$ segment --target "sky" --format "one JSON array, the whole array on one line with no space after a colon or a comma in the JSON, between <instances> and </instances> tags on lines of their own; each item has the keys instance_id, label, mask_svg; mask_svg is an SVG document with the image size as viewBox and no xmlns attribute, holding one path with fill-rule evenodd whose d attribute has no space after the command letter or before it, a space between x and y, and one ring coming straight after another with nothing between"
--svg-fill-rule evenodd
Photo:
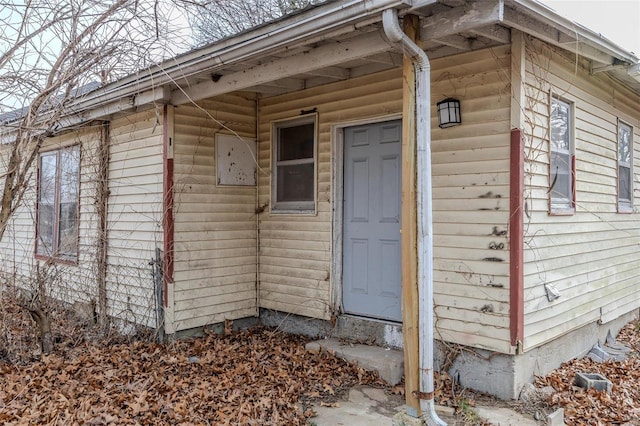
<instances>
[{"instance_id":1,"label":"sky","mask_svg":"<svg viewBox=\"0 0 640 426\"><path fill-rule=\"evenodd\" d=\"M596 32L625 49L633 52L640 58L640 0L540 0L560 14Z\"/></svg>"}]
</instances>

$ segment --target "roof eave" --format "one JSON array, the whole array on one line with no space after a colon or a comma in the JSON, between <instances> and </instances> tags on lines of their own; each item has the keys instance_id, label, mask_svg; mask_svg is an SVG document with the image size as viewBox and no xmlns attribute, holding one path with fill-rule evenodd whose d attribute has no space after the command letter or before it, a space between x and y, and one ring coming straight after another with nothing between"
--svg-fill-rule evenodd
<instances>
[{"instance_id":1,"label":"roof eave","mask_svg":"<svg viewBox=\"0 0 640 426\"><path fill-rule=\"evenodd\" d=\"M106 86L94 92L94 96L86 97L74 106L76 110L82 110L129 96L146 92L154 88L186 79L198 73L209 70L214 70L230 63L242 60L257 54L291 45L303 40L316 39L320 41L329 34L334 35L337 30L348 31L352 25L379 14L384 9L396 7L407 7L411 0L342 0L327 3L290 18L285 18L229 38L217 43L175 57Z\"/></svg>"},{"instance_id":2,"label":"roof eave","mask_svg":"<svg viewBox=\"0 0 640 426\"><path fill-rule=\"evenodd\" d=\"M529 14L534 14L537 19L545 23L552 25L567 34L575 35L578 40L587 44L605 53L631 65L639 64L640 60L635 54L621 47L597 33L559 14L549 7L536 0L506 0L517 8L524 8Z\"/></svg>"}]
</instances>

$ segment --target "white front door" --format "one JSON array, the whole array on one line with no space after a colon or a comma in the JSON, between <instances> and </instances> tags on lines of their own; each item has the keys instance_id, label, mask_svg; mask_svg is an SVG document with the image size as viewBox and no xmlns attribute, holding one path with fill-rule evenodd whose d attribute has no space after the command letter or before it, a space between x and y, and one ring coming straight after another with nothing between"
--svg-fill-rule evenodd
<instances>
[{"instance_id":1,"label":"white front door","mask_svg":"<svg viewBox=\"0 0 640 426\"><path fill-rule=\"evenodd\" d=\"M345 312L363 316L401 322L401 244L400 225L401 201L401 120L345 128L344 133L344 151L343 272L343 305Z\"/></svg>"}]
</instances>

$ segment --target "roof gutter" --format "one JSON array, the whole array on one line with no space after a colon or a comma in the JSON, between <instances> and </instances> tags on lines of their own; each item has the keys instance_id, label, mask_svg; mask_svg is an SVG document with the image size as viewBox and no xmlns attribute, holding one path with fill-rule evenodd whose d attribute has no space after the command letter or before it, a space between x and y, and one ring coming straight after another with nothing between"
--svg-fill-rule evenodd
<instances>
[{"instance_id":1,"label":"roof gutter","mask_svg":"<svg viewBox=\"0 0 640 426\"><path fill-rule=\"evenodd\" d=\"M398 23L398 14L394 8L383 11L383 25L385 33L390 41L397 44L401 50L411 56L416 76L416 118L417 176L418 280L419 310L419 353L420 375L420 406L426 425L446 425L435 412L434 395L434 330L433 307L433 230L432 207L431 156L430 99L430 81L431 69L429 59L425 52L404 33Z\"/></svg>"}]
</instances>

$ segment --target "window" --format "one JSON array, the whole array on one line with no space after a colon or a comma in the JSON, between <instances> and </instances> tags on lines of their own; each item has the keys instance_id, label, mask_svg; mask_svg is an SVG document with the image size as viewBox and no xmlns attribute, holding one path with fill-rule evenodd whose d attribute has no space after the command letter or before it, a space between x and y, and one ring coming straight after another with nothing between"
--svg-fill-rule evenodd
<instances>
[{"instance_id":1,"label":"window","mask_svg":"<svg viewBox=\"0 0 640 426\"><path fill-rule=\"evenodd\" d=\"M38 190L36 255L59 258L63 260L73 260L77 259L78 244L79 166L80 160L79 147L75 146L41 154L39 158L39 175Z\"/></svg>"},{"instance_id":2,"label":"window","mask_svg":"<svg viewBox=\"0 0 640 426\"><path fill-rule=\"evenodd\" d=\"M273 128L274 142L273 186L272 191L272 211L291 212L315 212L316 176L316 115L311 115L303 118L275 123Z\"/></svg>"},{"instance_id":3,"label":"window","mask_svg":"<svg viewBox=\"0 0 640 426\"><path fill-rule=\"evenodd\" d=\"M550 186L549 190L550 198L550 213L573 213L575 206L575 188L573 126L573 109L571 104L556 98L552 98L551 105L550 132Z\"/></svg>"},{"instance_id":4,"label":"window","mask_svg":"<svg viewBox=\"0 0 640 426\"><path fill-rule=\"evenodd\" d=\"M633 177L632 169L633 147L633 132L631 127L620 121L618 123L618 212L632 212L632 199Z\"/></svg>"}]
</instances>

